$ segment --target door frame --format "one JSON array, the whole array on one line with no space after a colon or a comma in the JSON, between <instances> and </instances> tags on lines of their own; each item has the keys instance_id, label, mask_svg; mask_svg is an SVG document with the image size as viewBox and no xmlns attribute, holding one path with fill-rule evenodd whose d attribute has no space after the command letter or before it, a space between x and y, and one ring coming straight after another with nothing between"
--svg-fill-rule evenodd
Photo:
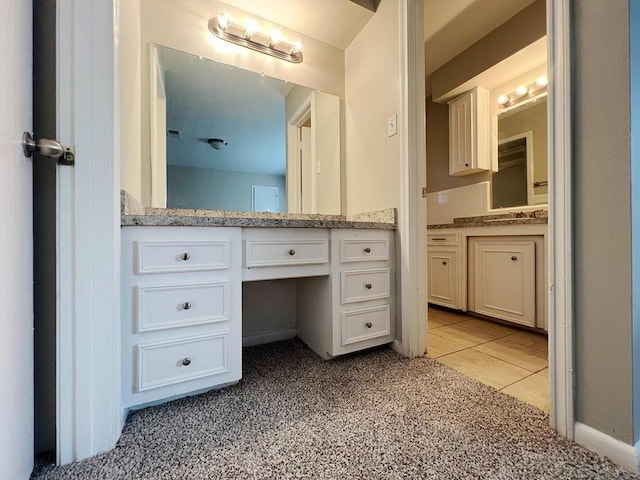
<instances>
[{"instance_id":1,"label":"door frame","mask_svg":"<svg viewBox=\"0 0 640 480\"><path fill-rule=\"evenodd\" d=\"M296 111L287 121L287 146L286 177L287 211L290 213L300 213L302 208L302 200L301 187L302 189L300 158L299 152L301 143L300 136L300 129L306 121L310 119L312 115L312 95L309 95Z\"/></svg>"},{"instance_id":2,"label":"door frame","mask_svg":"<svg viewBox=\"0 0 640 480\"><path fill-rule=\"evenodd\" d=\"M76 162L74 168L60 167L57 173L57 270L56 381L56 462L63 465L113 448L120 434L123 423L120 398L120 269L119 138L117 109L118 87L116 39L118 0L57 0L56 27L58 42L56 58L57 93L56 108L58 141L76 148Z\"/></svg>"}]
</instances>

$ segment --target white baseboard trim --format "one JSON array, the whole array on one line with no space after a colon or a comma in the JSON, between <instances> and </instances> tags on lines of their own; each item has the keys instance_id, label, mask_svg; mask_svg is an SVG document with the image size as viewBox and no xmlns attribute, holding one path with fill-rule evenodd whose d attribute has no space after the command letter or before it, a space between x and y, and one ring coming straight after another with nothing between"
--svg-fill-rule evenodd
<instances>
[{"instance_id":1,"label":"white baseboard trim","mask_svg":"<svg viewBox=\"0 0 640 480\"><path fill-rule=\"evenodd\" d=\"M392 344L391 343L391 348L395 351L404 356L406 356L402 342L401 342L398 340L394 340Z\"/></svg>"},{"instance_id":2,"label":"white baseboard trim","mask_svg":"<svg viewBox=\"0 0 640 480\"><path fill-rule=\"evenodd\" d=\"M627 444L591 427L577 421L574 425L574 441L588 449L606 457L614 463L634 473L639 473L638 460L635 448L631 445Z\"/></svg>"},{"instance_id":3,"label":"white baseboard trim","mask_svg":"<svg viewBox=\"0 0 640 480\"><path fill-rule=\"evenodd\" d=\"M295 328L293 329L288 329L257 334L245 336L242 339L242 346L246 347L258 345L280 341L295 338L297 333Z\"/></svg>"}]
</instances>

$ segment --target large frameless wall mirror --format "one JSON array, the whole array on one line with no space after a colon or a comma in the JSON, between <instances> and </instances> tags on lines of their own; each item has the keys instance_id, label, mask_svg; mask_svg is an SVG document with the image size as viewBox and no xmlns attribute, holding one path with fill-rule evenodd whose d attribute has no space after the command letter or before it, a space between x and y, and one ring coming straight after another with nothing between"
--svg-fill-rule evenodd
<instances>
[{"instance_id":1,"label":"large frameless wall mirror","mask_svg":"<svg viewBox=\"0 0 640 480\"><path fill-rule=\"evenodd\" d=\"M152 106L151 121L152 163L155 167L154 184L166 185L166 205L170 208L194 208L214 210L340 214L340 99L333 95L161 46L154 46L152 57L157 64L155 75L151 75Z\"/></svg>"},{"instance_id":2,"label":"large frameless wall mirror","mask_svg":"<svg viewBox=\"0 0 640 480\"><path fill-rule=\"evenodd\" d=\"M547 99L546 94L497 115L497 168L492 177L492 207L496 209L548 203L547 118Z\"/></svg>"}]
</instances>

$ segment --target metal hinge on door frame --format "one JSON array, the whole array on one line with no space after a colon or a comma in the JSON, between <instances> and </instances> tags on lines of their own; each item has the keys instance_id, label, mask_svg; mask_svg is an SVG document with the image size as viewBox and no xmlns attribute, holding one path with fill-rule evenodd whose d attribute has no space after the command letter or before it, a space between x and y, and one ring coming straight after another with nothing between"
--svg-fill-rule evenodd
<instances>
[{"instance_id":1,"label":"metal hinge on door frame","mask_svg":"<svg viewBox=\"0 0 640 480\"><path fill-rule=\"evenodd\" d=\"M34 152L36 152L43 156L56 160L59 165L65 165L72 166L75 162L75 151L73 147L64 147L62 144L55 140L45 139L34 140L31 132L24 132L22 138L22 145L24 155L29 158L32 157Z\"/></svg>"},{"instance_id":2,"label":"metal hinge on door frame","mask_svg":"<svg viewBox=\"0 0 640 480\"><path fill-rule=\"evenodd\" d=\"M426 187L422 187L422 198L427 198L427 189Z\"/></svg>"}]
</instances>

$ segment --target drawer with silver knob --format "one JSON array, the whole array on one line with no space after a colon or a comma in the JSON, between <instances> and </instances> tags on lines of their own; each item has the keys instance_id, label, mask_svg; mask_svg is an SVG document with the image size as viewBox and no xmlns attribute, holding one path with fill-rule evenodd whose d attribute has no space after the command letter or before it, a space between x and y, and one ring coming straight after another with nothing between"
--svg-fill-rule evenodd
<instances>
[{"instance_id":1,"label":"drawer with silver knob","mask_svg":"<svg viewBox=\"0 0 640 480\"><path fill-rule=\"evenodd\" d=\"M350 310L342 312L341 325L341 338L343 346L375 338L391 335L390 308L388 304L381 306L366 308L367 309Z\"/></svg>"},{"instance_id":2,"label":"drawer with silver knob","mask_svg":"<svg viewBox=\"0 0 640 480\"><path fill-rule=\"evenodd\" d=\"M329 260L328 249L328 240L323 238L313 239L268 239L249 239L245 240L245 267L249 268L304 265L327 264Z\"/></svg>"},{"instance_id":3,"label":"drawer with silver knob","mask_svg":"<svg viewBox=\"0 0 640 480\"><path fill-rule=\"evenodd\" d=\"M340 263L372 261L388 261L390 252L389 238L374 238L366 239L359 238L357 239L340 239Z\"/></svg>"},{"instance_id":4,"label":"drawer with silver knob","mask_svg":"<svg viewBox=\"0 0 640 480\"><path fill-rule=\"evenodd\" d=\"M140 333L177 327L185 327L195 325L222 322L229 320L230 316L229 306L230 282L211 282L209 283L196 283L173 285L139 285L134 287L134 304L137 308L134 313L135 323L135 330Z\"/></svg>"},{"instance_id":5,"label":"drawer with silver knob","mask_svg":"<svg viewBox=\"0 0 640 480\"><path fill-rule=\"evenodd\" d=\"M212 334L167 341L137 344L136 349L137 368L135 376L136 391L141 392L200 378L222 374L228 371L229 363L228 340L229 333L225 330Z\"/></svg>"},{"instance_id":6,"label":"drawer with silver knob","mask_svg":"<svg viewBox=\"0 0 640 480\"><path fill-rule=\"evenodd\" d=\"M174 272L181 272L228 269L230 261L230 246L228 241L197 241L173 242L151 241L133 241L135 258L134 263L135 274L152 274Z\"/></svg>"},{"instance_id":7,"label":"drawer with silver knob","mask_svg":"<svg viewBox=\"0 0 640 480\"><path fill-rule=\"evenodd\" d=\"M341 272L341 303L346 304L377 299L388 298L390 295L390 268L381 268L379 269L355 270Z\"/></svg>"}]
</instances>

